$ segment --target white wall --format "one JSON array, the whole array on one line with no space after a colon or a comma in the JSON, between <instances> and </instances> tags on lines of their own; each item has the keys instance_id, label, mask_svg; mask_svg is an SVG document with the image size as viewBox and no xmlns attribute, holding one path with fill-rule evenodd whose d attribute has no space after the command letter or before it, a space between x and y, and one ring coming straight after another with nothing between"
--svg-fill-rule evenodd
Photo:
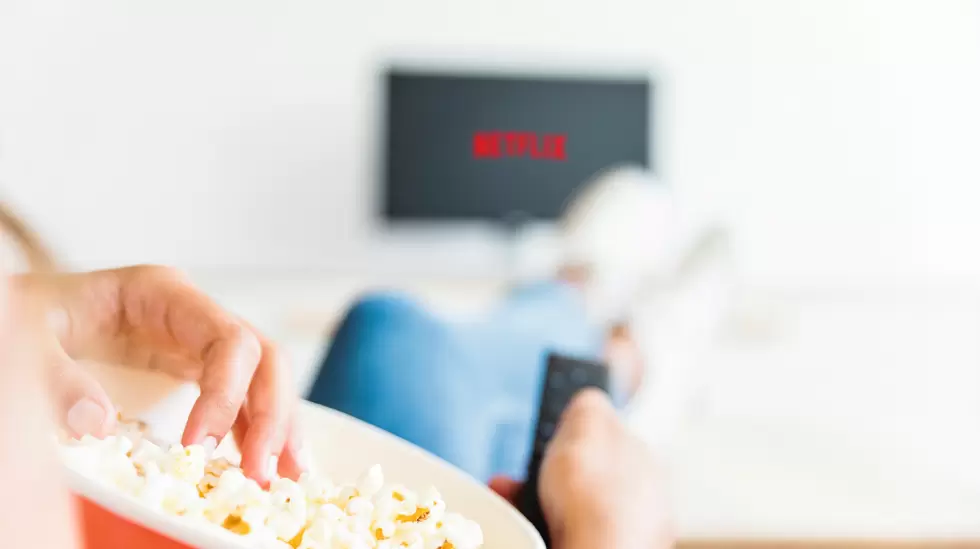
<instances>
[{"instance_id":1,"label":"white wall","mask_svg":"<svg viewBox=\"0 0 980 549\"><path fill-rule=\"evenodd\" d=\"M721 210L735 225L746 269L758 277L793 281L952 279L980 275L980 251L973 243L980 221L975 212L980 181L980 9L976 2L717 0L496 1L479 3L454 0L274 1L259 2L90 0L83 3L28 1L6 6L0 17L0 179L3 197L17 203L80 267L153 260L193 268L267 266L298 269L326 268L361 261L370 230L370 156L375 58L380 54L420 51L459 56L475 53L525 59L649 60L668 75L666 175L701 207ZM455 265L487 263L486 251L468 245L469 258L454 256Z\"/></svg>"}]
</instances>

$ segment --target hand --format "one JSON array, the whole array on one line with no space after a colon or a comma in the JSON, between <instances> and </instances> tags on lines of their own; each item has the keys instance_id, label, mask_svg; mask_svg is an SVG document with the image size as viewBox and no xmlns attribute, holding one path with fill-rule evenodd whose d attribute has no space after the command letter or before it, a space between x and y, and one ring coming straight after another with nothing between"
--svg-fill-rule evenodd
<instances>
[{"instance_id":1,"label":"hand","mask_svg":"<svg viewBox=\"0 0 980 549\"><path fill-rule=\"evenodd\" d=\"M650 453L644 444L629 434L606 396L597 390L589 389L578 394L563 414L555 435L546 451L542 464L538 489L544 514L556 549L606 547L647 549L672 547L673 533L663 492L664 487L657 477L657 469ZM497 478L491 481L490 487L512 502L520 487L513 480Z\"/></svg>"},{"instance_id":2,"label":"hand","mask_svg":"<svg viewBox=\"0 0 980 549\"><path fill-rule=\"evenodd\" d=\"M219 441L232 430L242 452L242 465L246 474L263 484L269 481L267 468L270 456L279 455L279 474L296 479L302 471L300 440L293 421L296 398L288 365L278 349L247 323L228 312L191 285L179 272L166 267L142 266L87 273L48 275L24 275L17 280L28 292L45 297L47 321L52 330L44 349L60 414L67 428L77 436L87 433L102 437L114 427L116 411L101 385L74 361L91 360L161 371L179 379L198 382L201 393L190 414L182 439L183 444L203 443L208 436Z\"/></svg>"}]
</instances>

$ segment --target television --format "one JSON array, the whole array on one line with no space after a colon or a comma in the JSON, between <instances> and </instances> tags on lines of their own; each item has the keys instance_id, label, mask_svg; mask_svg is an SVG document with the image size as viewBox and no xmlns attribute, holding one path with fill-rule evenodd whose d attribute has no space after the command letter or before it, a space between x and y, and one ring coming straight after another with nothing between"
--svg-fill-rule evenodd
<instances>
[{"instance_id":1,"label":"television","mask_svg":"<svg viewBox=\"0 0 980 549\"><path fill-rule=\"evenodd\" d=\"M391 66L383 74L382 156L380 205L383 220L389 224L461 222L518 223L555 221L577 189L604 168L627 164L643 166L655 171L652 137L654 84L648 75L614 76L526 73L446 71Z\"/></svg>"}]
</instances>

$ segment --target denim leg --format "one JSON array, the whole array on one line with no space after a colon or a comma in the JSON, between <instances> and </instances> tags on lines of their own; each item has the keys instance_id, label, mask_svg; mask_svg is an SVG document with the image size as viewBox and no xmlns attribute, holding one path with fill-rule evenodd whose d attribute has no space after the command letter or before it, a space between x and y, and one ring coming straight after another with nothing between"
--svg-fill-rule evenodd
<instances>
[{"instance_id":1,"label":"denim leg","mask_svg":"<svg viewBox=\"0 0 980 549\"><path fill-rule=\"evenodd\" d=\"M473 401L481 386L481 372L462 357L467 354L452 326L435 317L411 299L395 294L376 294L359 300L346 315L322 364L308 397L312 401L348 414L390 432L431 452L479 478L486 476L490 437L487 431L486 408Z\"/></svg>"},{"instance_id":2,"label":"denim leg","mask_svg":"<svg viewBox=\"0 0 980 549\"><path fill-rule=\"evenodd\" d=\"M395 294L376 294L362 299L347 313L322 364L308 398L389 431L449 461L482 481L500 472L520 479L529 455L547 354L553 352L584 358L596 358L601 349L601 332L588 323L578 292L562 284L549 283L525 287L508 295L496 310L481 321L450 323L433 315L411 299Z\"/></svg>"}]
</instances>

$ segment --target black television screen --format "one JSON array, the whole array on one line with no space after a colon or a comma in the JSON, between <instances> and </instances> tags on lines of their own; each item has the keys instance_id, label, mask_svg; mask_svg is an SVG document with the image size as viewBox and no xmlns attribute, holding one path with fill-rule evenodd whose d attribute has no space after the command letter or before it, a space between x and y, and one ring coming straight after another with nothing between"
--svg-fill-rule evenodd
<instances>
[{"instance_id":1,"label":"black television screen","mask_svg":"<svg viewBox=\"0 0 980 549\"><path fill-rule=\"evenodd\" d=\"M393 69L386 72L386 100L383 179L383 213L388 221L453 221L554 220L577 188L604 168L628 163L653 168L650 156L652 85L646 77L632 79L443 74Z\"/></svg>"}]
</instances>

